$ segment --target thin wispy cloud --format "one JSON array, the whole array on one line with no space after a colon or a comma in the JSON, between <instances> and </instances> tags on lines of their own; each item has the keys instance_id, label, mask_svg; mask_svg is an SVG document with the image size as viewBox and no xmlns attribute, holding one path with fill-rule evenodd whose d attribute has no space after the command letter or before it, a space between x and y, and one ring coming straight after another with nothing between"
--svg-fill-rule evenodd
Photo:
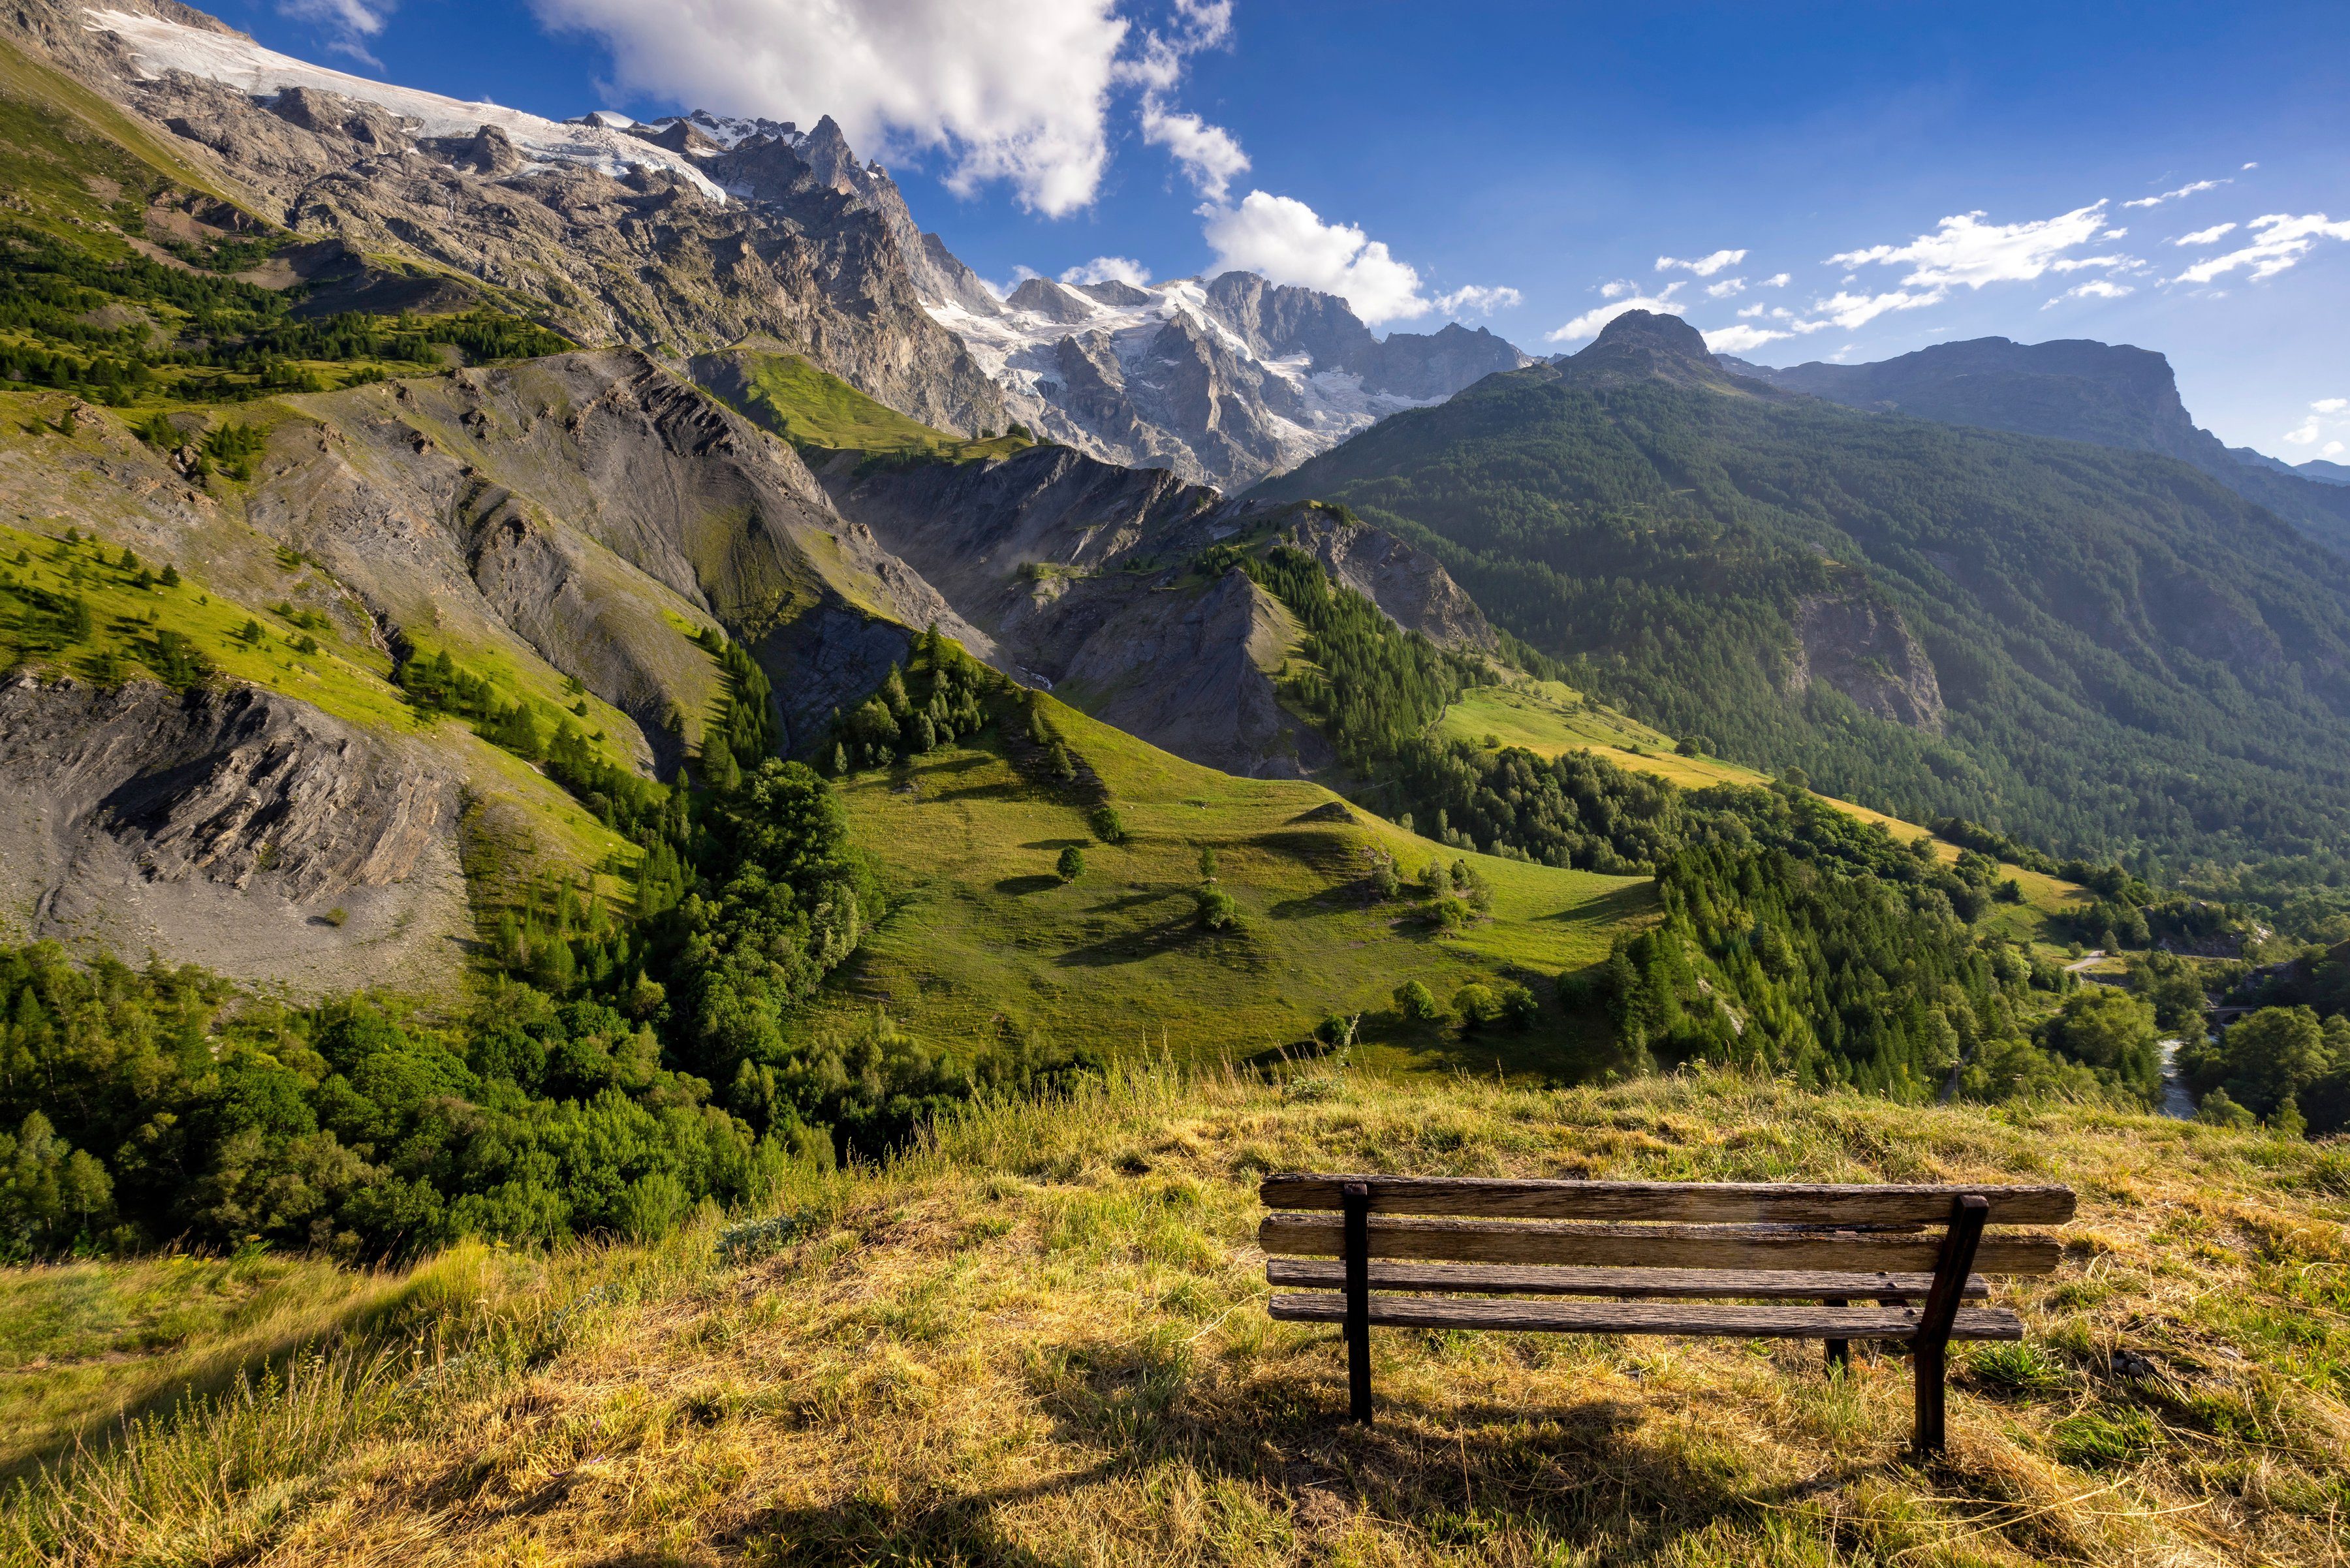
<instances>
[{"instance_id":1,"label":"thin wispy cloud","mask_svg":"<svg viewBox=\"0 0 2350 1568\"><path fill-rule=\"evenodd\" d=\"M1656 261L1656 270L1661 272L1675 269L1685 269L1700 277L1711 276L1727 268L1741 264L1749 253L1745 248L1719 250L1700 258L1684 259L1660 254Z\"/></svg>"},{"instance_id":2,"label":"thin wispy cloud","mask_svg":"<svg viewBox=\"0 0 2350 1568\"><path fill-rule=\"evenodd\" d=\"M2178 247L2193 247L2212 244L2237 229L2239 225L2231 221L2177 237L2168 243Z\"/></svg>"},{"instance_id":3,"label":"thin wispy cloud","mask_svg":"<svg viewBox=\"0 0 2350 1568\"><path fill-rule=\"evenodd\" d=\"M346 56L379 70L384 68L381 61L365 46L381 33L395 5L392 0L281 0L276 8L280 16L317 26L328 34L328 50Z\"/></svg>"},{"instance_id":4,"label":"thin wispy cloud","mask_svg":"<svg viewBox=\"0 0 2350 1568\"><path fill-rule=\"evenodd\" d=\"M2122 203L2125 208L2153 208L2181 198L2233 183L2232 179L2199 181L2157 195L2126 201ZM2246 168L2254 167L2247 163Z\"/></svg>"},{"instance_id":5,"label":"thin wispy cloud","mask_svg":"<svg viewBox=\"0 0 2350 1568\"><path fill-rule=\"evenodd\" d=\"M2350 221L2334 222L2323 213L2294 215L2273 213L2251 219L2251 243L2235 250L2194 264L2172 280L2178 283L2204 284L2240 269L2248 269L2251 280L2261 281L2293 267L2323 239L2350 240Z\"/></svg>"},{"instance_id":6,"label":"thin wispy cloud","mask_svg":"<svg viewBox=\"0 0 2350 1568\"><path fill-rule=\"evenodd\" d=\"M1612 285L1600 290L1608 302L1579 315L1545 335L1546 342L1574 342L1596 337L1613 319L1630 311L1644 310L1658 314L1679 316L1687 309L1686 304L1670 297L1683 286L1676 282L1655 296L1633 295L1627 297Z\"/></svg>"},{"instance_id":7,"label":"thin wispy cloud","mask_svg":"<svg viewBox=\"0 0 2350 1568\"><path fill-rule=\"evenodd\" d=\"M2068 299L2117 299L2130 295L2135 291L2131 286L2116 283L2107 278L2097 278L2079 285L2047 301L2043 309L2053 307Z\"/></svg>"},{"instance_id":8,"label":"thin wispy cloud","mask_svg":"<svg viewBox=\"0 0 2350 1568\"><path fill-rule=\"evenodd\" d=\"M2299 426L2282 435L2282 441L2294 445L2313 447L2329 435L2350 431L2350 398L2334 397L2316 400L2309 405L2309 412ZM2340 454L2345 449L2343 441L2329 440L2317 455L2329 459Z\"/></svg>"},{"instance_id":9,"label":"thin wispy cloud","mask_svg":"<svg viewBox=\"0 0 2350 1568\"><path fill-rule=\"evenodd\" d=\"M1065 269L1059 275L1059 281L1072 285L1095 285L1114 281L1139 286L1149 285L1152 276L1151 269L1140 263L1128 258L1112 255L1099 255L1086 263Z\"/></svg>"},{"instance_id":10,"label":"thin wispy cloud","mask_svg":"<svg viewBox=\"0 0 2350 1568\"><path fill-rule=\"evenodd\" d=\"M1985 223L1982 211L1942 218L1936 231L1900 244L1882 244L1831 255L1828 263L1855 272L1869 265L1908 265L1910 269L1900 281L1906 286L1940 291L1961 286L1975 290L1994 283L2035 280L2067 259L2065 254L2126 232L2109 229L2103 200L2048 219L2005 224ZM2096 258L2070 265L2118 265L2123 258Z\"/></svg>"},{"instance_id":11,"label":"thin wispy cloud","mask_svg":"<svg viewBox=\"0 0 2350 1568\"><path fill-rule=\"evenodd\" d=\"M1472 312L1482 315L1489 315L1497 310L1515 307L1523 302L1520 290L1508 286L1484 286L1471 285L1437 296L1434 306L1440 313L1456 317Z\"/></svg>"}]
</instances>

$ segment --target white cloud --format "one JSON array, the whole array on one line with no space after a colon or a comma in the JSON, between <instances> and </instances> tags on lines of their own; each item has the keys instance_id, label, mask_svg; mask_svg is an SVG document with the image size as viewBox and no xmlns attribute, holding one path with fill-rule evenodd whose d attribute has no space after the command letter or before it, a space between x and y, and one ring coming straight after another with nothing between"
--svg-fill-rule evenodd
<instances>
[{"instance_id":1,"label":"white cloud","mask_svg":"<svg viewBox=\"0 0 2350 1568\"><path fill-rule=\"evenodd\" d=\"M2241 165L2241 171L2251 171L2259 168L2260 164L2256 161L2248 161Z\"/></svg>"},{"instance_id":2,"label":"white cloud","mask_svg":"<svg viewBox=\"0 0 2350 1568\"><path fill-rule=\"evenodd\" d=\"M1749 252L1745 248L1719 250L1704 257L1691 260L1659 255L1655 269L1660 272L1677 268L1685 269L1701 277L1710 276L1726 268L1742 263Z\"/></svg>"},{"instance_id":3,"label":"white cloud","mask_svg":"<svg viewBox=\"0 0 2350 1568\"><path fill-rule=\"evenodd\" d=\"M1113 281L1141 286L1149 284L1152 275L1149 267L1128 258L1111 255L1099 255L1084 264L1067 268L1059 275L1059 281L1072 285L1092 285Z\"/></svg>"},{"instance_id":4,"label":"white cloud","mask_svg":"<svg viewBox=\"0 0 2350 1568\"><path fill-rule=\"evenodd\" d=\"M1868 264L1910 265L1902 284L1939 291L1960 286L1978 289L1991 283L2035 280L2064 259L2065 252L2108 238L2104 201L2049 219L2009 224L1985 223L1981 211L1942 218L1935 234L1918 236L1905 245L1882 244L1830 257L1831 264L1851 269ZM2119 265L2121 258L2095 258L2073 265Z\"/></svg>"},{"instance_id":5,"label":"white cloud","mask_svg":"<svg viewBox=\"0 0 2350 1568\"><path fill-rule=\"evenodd\" d=\"M1108 159L1105 118L1129 25L1115 14L1116 0L532 0L536 13L548 26L594 34L610 45L622 86L719 110L811 121L830 112L862 155L892 157L929 151L949 159L948 184L960 192L1004 180L1027 207L1057 217L1091 202Z\"/></svg>"},{"instance_id":6,"label":"white cloud","mask_svg":"<svg viewBox=\"0 0 2350 1568\"><path fill-rule=\"evenodd\" d=\"M2322 237L2350 240L2350 221L2332 222L2323 213L2303 215L2268 214L2253 218L2249 224L2256 235L2249 245L2198 263L2178 275L2175 282L2203 284L2240 267L2250 267L2252 280L2263 279L2294 266Z\"/></svg>"},{"instance_id":7,"label":"white cloud","mask_svg":"<svg viewBox=\"0 0 2350 1568\"><path fill-rule=\"evenodd\" d=\"M1253 190L1236 207L1211 211L1203 232L1222 267L1254 270L1272 281L1311 287L1343 296L1367 325L1427 314L1432 303L1420 293L1420 280L1414 267L1393 257L1383 242L1370 240L1362 229L1341 223L1326 223L1308 205L1295 199Z\"/></svg>"},{"instance_id":8,"label":"white cloud","mask_svg":"<svg viewBox=\"0 0 2350 1568\"><path fill-rule=\"evenodd\" d=\"M1191 55L1227 45L1231 37L1232 0L1174 0L1173 26L1166 31L1148 31L1139 56L1118 64L1117 79L1141 86L1140 127L1145 141L1166 148L1196 189L1215 204L1225 202L1231 182L1248 171L1252 163L1233 135L1194 114L1171 108L1167 98L1180 83Z\"/></svg>"},{"instance_id":9,"label":"white cloud","mask_svg":"<svg viewBox=\"0 0 2350 1568\"><path fill-rule=\"evenodd\" d=\"M2177 237L2170 242L2174 246L2184 247L2199 246L2211 244L2237 229L2239 225L2231 222L2228 222Z\"/></svg>"},{"instance_id":10,"label":"white cloud","mask_svg":"<svg viewBox=\"0 0 2350 1568\"><path fill-rule=\"evenodd\" d=\"M1513 308L1523 303L1523 297L1519 290L1508 286L1485 286L1470 285L1438 296L1434 302L1437 310L1449 316L1460 316L1471 311L1489 316L1497 309Z\"/></svg>"},{"instance_id":11,"label":"white cloud","mask_svg":"<svg viewBox=\"0 0 2350 1568\"><path fill-rule=\"evenodd\" d=\"M2043 309L2054 306L2066 299L2082 298L2115 299L2126 296L2135 292L2131 286L2117 284L2109 279L2100 278L2085 282L2047 301Z\"/></svg>"},{"instance_id":12,"label":"white cloud","mask_svg":"<svg viewBox=\"0 0 2350 1568\"><path fill-rule=\"evenodd\" d=\"M1599 290L1603 298L1612 299L1637 293L1639 286L1628 280L1614 280L1601 286Z\"/></svg>"},{"instance_id":13,"label":"white cloud","mask_svg":"<svg viewBox=\"0 0 2350 1568\"><path fill-rule=\"evenodd\" d=\"M1596 337L1608 322L1629 311L1639 310L1678 316L1683 313L1685 306L1666 296L1634 296L1594 307L1545 335L1545 340L1553 342L1570 342Z\"/></svg>"},{"instance_id":14,"label":"white cloud","mask_svg":"<svg viewBox=\"0 0 2350 1568\"><path fill-rule=\"evenodd\" d=\"M2282 436L2284 441L2298 445L2314 445L2330 431L2350 427L2350 399L2335 397L2315 400L2309 405L2311 410L2300 426ZM2342 449L2342 443L2337 441L2330 443L2323 455L2330 456Z\"/></svg>"},{"instance_id":15,"label":"white cloud","mask_svg":"<svg viewBox=\"0 0 2350 1568\"><path fill-rule=\"evenodd\" d=\"M2336 440L2328 442L2321 451L2320 456L2330 459L2342 455L2347 449L2343 441Z\"/></svg>"},{"instance_id":16,"label":"white cloud","mask_svg":"<svg viewBox=\"0 0 2350 1568\"><path fill-rule=\"evenodd\" d=\"M1140 126L1145 141L1166 147L1197 190L1213 202L1225 200L1232 181L1249 170L1252 162L1234 138L1222 128L1206 123L1197 114L1169 110L1154 97L1146 96L1140 110Z\"/></svg>"},{"instance_id":17,"label":"white cloud","mask_svg":"<svg viewBox=\"0 0 2350 1568\"><path fill-rule=\"evenodd\" d=\"M2202 180L2155 196L2126 201L2122 204L2126 208L2151 208L2179 198L2232 183L2232 180Z\"/></svg>"},{"instance_id":18,"label":"white cloud","mask_svg":"<svg viewBox=\"0 0 2350 1568\"><path fill-rule=\"evenodd\" d=\"M1762 286L1774 287L1784 287L1791 282L1791 275L1783 271L1762 280Z\"/></svg>"},{"instance_id":19,"label":"white cloud","mask_svg":"<svg viewBox=\"0 0 2350 1568\"><path fill-rule=\"evenodd\" d=\"M1717 298L1729 297L1743 292L1748 285L1743 277L1733 277L1708 286L1706 292L1709 297Z\"/></svg>"},{"instance_id":20,"label":"white cloud","mask_svg":"<svg viewBox=\"0 0 2350 1568\"><path fill-rule=\"evenodd\" d=\"M1744 353L1772 341L1784 339L1793 335L1787 332L1742 324L1707 331L1702 334L1709 350L1718 353Z\"/></svg>"},{"instance_id":21,"label":"white cloud","mask_svg":"<svg viewBox=\"0 0 2350 1568\"><path fill-rule=\"evenodd\" d=\"M1760 302L1740 309L1736 315L1742 319L1751 319L1762 316L1768 307Z\"/></svg>"},{"instance_id":22,"label":"white cloud","mask_svg":"<svg viewBox=\"0 0 2350 1568\"><path fill-rule=\"evenodd\" d=\"M1905 289L1871 296L1840 292L1828 298L1815 301L1813 308L1825 319L1816 324L1797 330L1814 330L1830 323L1849 331L1856 329L1882 314L1936 305L1947 296L1945 289L1937 288L1914 294Z\"/></svg>"},{"instance_id":23,"label":"white cloud","mask_svg":"<svg viewBox=\"0 0 2350 1568\"><path fill-rule=\"evenodd\" d=\"M330 36L329 51L343 54L380 70L383 63L367 49L364 42L380 34L390 13L395 8L395 0L281 0L276 8L281 15L295 20L312 23L327 30Z\"/></svg>"}]
</instances>

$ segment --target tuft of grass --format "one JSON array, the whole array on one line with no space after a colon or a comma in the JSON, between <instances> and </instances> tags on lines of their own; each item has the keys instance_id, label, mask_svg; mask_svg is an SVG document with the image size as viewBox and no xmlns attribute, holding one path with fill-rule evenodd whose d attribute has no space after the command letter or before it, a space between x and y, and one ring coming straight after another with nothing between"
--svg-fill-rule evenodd
<instances>
[{"instance_id":1,"label":"tuft of grass","mask_svg":"<svg viewBox=\"0 0 2350 1568\"><path fill-rule=\"evenodd\" d=\"M1846 1563L1924 1564L2336 1563L2350 1475L2350 1314L2302 1312L2286 1278L2339 1279L2350 1209L2326 1181L2327 1151L2142 1116L1911 1107L1714 1073L1565 1091L1388 1078L1335 1066L1310 1096L1233 1070L1137 1064L1056 1101L978 1104L879 1168L795 1170L764 1215L703 1216L665 1241L524 1256L466 1248L400 1277L361 1276L364 1303L314 1317L315 1338L53 1460L16 1494L0 1526L0 1558L24 1563L251 1559L289 1563L407 1560L427 1536L445 1561L1221 1563ZM1884 1356L1826 1378L1814 1345L1377 1332L1378 1427L1351 1428L1336 1331L1266 1317L1253 1183L1264 1168L1367 1168L1428 1173L1710 1179L2067 1180L2085 1196L2057 1275L2001 1286L2053 1365L2102 1368L2121 1350L2159 1367L2152 1377L2075 1374L2066 1398L1989 1397L1980 1365L1953 1386L1948 1459L1912 1462L1907 1363ZM2299 1338L2273 1345L2253 1326L2258 1314L2299 1314ZM19 1311L58 1274L16 1274ZM2064 1289L2085 1277L2109 1287L2095 1301Z\"/></svg>"}]
</instances>

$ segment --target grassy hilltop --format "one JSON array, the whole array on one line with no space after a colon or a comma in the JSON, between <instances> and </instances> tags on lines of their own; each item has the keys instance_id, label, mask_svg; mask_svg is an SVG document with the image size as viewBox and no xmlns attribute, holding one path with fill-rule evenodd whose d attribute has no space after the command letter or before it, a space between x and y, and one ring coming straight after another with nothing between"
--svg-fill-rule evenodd
<instances>
[{"instance_id":1,"label":"grassy hilltop","mask_svg":"<svg viewBox=\"0 0 2350 1568\"><path fill-rule=\"evenodd\" d=\"M1343 1072L1272 1085L1247 1075L1139 1067L1065 1101L974 1107L886 1167L795 1174L768 1220L692 1222L662 1241L525 1254L465 1246L404 1273L356 1276L291 1259L69 1264L10 1275L0 1417L16 1475L2 1551L7 1562L1039 1563L2321 1563L2336 1562L2350 1490L2350 1179L2341 1149L2128 1115L1914 1108L1716 1075L1546 1093L1465 1079L1436 1086ZM1253 1185L1270 1168L1369 1167L1403 1171L1717 1179L2067 1180L2083 1193L2060 1272L2009 1289L2030 1337L1960 1358L1947 1462L1910 1464L1907 1365L1884 1357L1832 1384L1814 1345L1383 1332L1374 1337L1386 1405L1374 1431L1348 1428L1336 1334L1265 1318Z\"/></svg>"}]
</instances>

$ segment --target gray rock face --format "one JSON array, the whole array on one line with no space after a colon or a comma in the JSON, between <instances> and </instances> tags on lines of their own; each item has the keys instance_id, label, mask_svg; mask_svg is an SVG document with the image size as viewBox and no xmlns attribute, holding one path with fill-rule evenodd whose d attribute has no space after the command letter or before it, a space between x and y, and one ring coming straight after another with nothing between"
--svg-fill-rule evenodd
<instances>
[{"instance_id":1,"label":"gray rock face","mask_svg":"<svg viewBox=\"0 0 2350 1568\"><path fill-rule=\"evenodd\" d=\"M1287 535L1297 546L1315 556L1336 581L1370 599L1403 628L1419 632L1440 646L1464 651L1499 653L1501 640L1474 601L1433 557L1385 532L1320 509L1307 509L1288 525Z\"/></svg>"},{"instance_id":2,"label":"gray rock face","mask_svg":"<svg viewBox=\"0 0 2350 1568\"><path fill-rule=\"evenodd\" d=\"M767 137L770 169L743 181L741 199L720 202L694 182L696 143L628 170L524 151L496 128L424 134L402 108L426 96L383 88L384 104L303 84L254 97L227 83L150 66L140 44L88 29L71 0L25 0L0 26L146 120L267 214L310 237L341 239L354 254L395 258L489 293L518 296L579 343L615 341L689 355L758 333L784 342L890 407L941 428L964 433L1005 423L1000 395L959 344L921 309L920 295L957 286L935 264L885 173L858 167L828 119L806 140L806 158L779 135ZM214 36L241 36L185 8L154 6L156 14ZM717 185L757 156L740 147L708 158ZM591 128L608 145L665 146ZM350 94L376 89L348 77ZM436 99L452 113L473 107Z\"/></svg>"},{"instance_id":3,"label":"gray rock face","mask_svg":"<svg viewBox=\"0 0 2350 1568\"><path fill-rule=\"evenodd\" d=\"M1815 594L1803 597L1795 607L1797 643L1790 656L1786 681L1791 695L1806 691L1816 679L1877 718L1940 734L1946 722L1944 704L1933 663L1895 610L1856 595Z\"/></svg>"},{"instance_id":4,"label":"gray rock face","mask_svg":"<svg viewBox=\"0 0 2350 1568\"><path fill-rule=\"evenodd\" d=\"M151 950L307 991L391 983L441 993L452 991L471 928L455 836L462 794L459 774L424 744L360 732L300 701L248 689L175 694L148 680L105 691L19 677L0 687L0 882L8 889L10 919L34 939L97 940L128 956Z\"/></svg>"},{"instance_id":5,"label":"gray rock face","mask_svg":"<svg viewBox=\"0 0 2350 1568\"><path fill-rule=\"evenodd\" d=\"M1435 335L1392 334L1382 342L1335 296L1232 271L1208 281L1186 279L1144 287L1116 281L1076 286L1032 277L1003 301L976 304L926 288L925 305L961 337L1004 392L1007 410L1035 431L1107 462L1170 468L1183 478L1234 491L1294 466L1394 411L1440 400L1486 375L1529 363L1514 348L1488 332L1449 327Z\"/></svg>"}]
</instances>

